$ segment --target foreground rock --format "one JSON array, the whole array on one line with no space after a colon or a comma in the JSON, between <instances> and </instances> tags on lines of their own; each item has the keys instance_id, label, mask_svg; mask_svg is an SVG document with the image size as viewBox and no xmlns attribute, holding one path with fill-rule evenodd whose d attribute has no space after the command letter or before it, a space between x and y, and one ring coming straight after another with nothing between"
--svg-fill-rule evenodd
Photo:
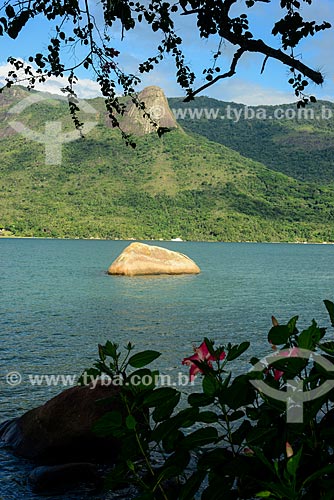
<instances>
[{"instance_id":1,"label":"foreground rock","mask_svg":"<svg viewBox=\"0 0 334 500\"><path fill-rule=\"evenodd\" d=\"M49 466L40 466L35 468L30 474L28 479L32 490L35 493L48 494L61 494L70 489L78 488L82 485L90 486L94 489L98 488L102 486L102 479L98 473L96 466L94 464L86 463L70 463L66 464Z\"/></svg>"},{"instance_id":2,"label":"foreground rock","mask_svg":"<svg viewBox=\"0 0 334 500\"><path fill-rule=\"evenodd\" d=\"M29 411L19 418L0 424L0 441L12 449L15 454L42 464L59 464L69 462L115 462L120 448L120 443L114 438L100 438L93 433L92 428L99 418L108 411L114 410L118 408L117 400L118 388L111 385L107 386L97 385L94 390L89 386L76 386L64 391L43 405L39 407ZM108 398L105 402L99 401Z\"/></svg>"},{"instance_id":3,"label":"foreground rock","mask_svg":"<svg viewBox=\"0 0 334 500\"><path fill-rule=\"evenodd\" d=\"M172 251L164 248L136 242L129 245L117 258L111 265L108 270L108 274L115 275L125 275L129 276L144 275L150 275L167 274L171 275L184 274L199 274L200 270L193 260L181 253Z\"/></svg>"}]
</instances>

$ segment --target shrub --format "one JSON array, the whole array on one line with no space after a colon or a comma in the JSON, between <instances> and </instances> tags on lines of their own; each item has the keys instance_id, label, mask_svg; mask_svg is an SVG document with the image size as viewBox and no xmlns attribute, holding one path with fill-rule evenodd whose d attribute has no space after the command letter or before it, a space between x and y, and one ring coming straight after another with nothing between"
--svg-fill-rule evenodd
<instances>
[{"instance_id":1,"label":"shrub","mask_svg":"<svg viewBox=\"0 0 334 500\"><path fill-rule=\"evenodd\" d=\"M133 346L129 343L123 356L116 344L109 342L99 348L99 359L91 369L84 372L81 380L87 382L93 377L105 378L122 386L121 392L125 413L114 411L107 414L99 421L94 430L101 436L113 435L122 439L123 447L117 464L108 475L107 486L114 490L131 484L136 487L138 499L193 499L195 495L203 500L268 498L293 500L321 498L332 499L334 483L334 364L334 341L324 341L326 329L321 327L313 320L310 327L300 332L297 328L297 316L284 325L279 324L275 318L267 339L274 351L261 360L254 357L250 360L252 367L247 373L233 376L229 366L249 348L249 342L216 346L207 337L182 364L190 368L190 382L199 373L202 377L202 391L188 393L187 398L174 386L159 386L159 373L146 367L161 354L150 350L133 354ZM325 301L332 325L334 327L334 303Z\"/></svg>"}]
</instances>

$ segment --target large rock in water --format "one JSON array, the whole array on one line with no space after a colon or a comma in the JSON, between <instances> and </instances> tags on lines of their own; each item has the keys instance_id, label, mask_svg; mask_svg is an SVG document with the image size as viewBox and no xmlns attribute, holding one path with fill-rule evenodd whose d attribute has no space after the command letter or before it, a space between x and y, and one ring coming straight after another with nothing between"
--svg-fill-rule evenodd
<instances>
[{"instance_id":1,"label":"large rock in water","mask_svg":"<svg viewBox=\"0 0 334 500\"><path fill-rule=\"evenodd\" d=\"M140 275L150 275L167 274L171 275L182 274L196 274L200 273L200 269L193 260L181 253L172 251L164 248L136 242L129 245L117 258L111 265L108 270L108 274L133 276Z\"/></svg>"},{"instance_id":2,"label":"large rock in water","mask_svg":"<svg viewBox=\"0 0 334 500\"><path fill-rule=\"evenodd\" d=\"M21 417L0 424L0 440L7 446L11 448L16 455L44 464L60 464L66 462L98 461L115 462L120 449L120 442L114 438L102 438L95 435L92 430L93 425L108 411L118 409L120 403L117 397L119 389L113 385L105 386L98 384L93 390L91 386L75 386L64 391L43 405L27 412ZM104 398L106 402L101 402Z\"/></svg>"}]
</instances>

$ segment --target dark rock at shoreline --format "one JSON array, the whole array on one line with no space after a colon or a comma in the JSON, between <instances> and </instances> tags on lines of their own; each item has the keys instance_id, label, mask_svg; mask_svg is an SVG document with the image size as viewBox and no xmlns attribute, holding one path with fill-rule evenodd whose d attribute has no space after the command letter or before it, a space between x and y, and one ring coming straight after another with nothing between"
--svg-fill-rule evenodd
<instances>
[{"instance_id":1,"label":"dark rock at shoreline","mask_svg":"<svg viewBox=\"0 0 334 500\"><path fill-rule=\"evenodd\" d=\"M113 385L105 386L98 384L94 389L90 386L76 386L64 391L41 406L27 412L21 417L0 424L0 442L12 449L14 454L42 464L62 464L68 462L96 462L115 463L120 449L120 442L111 436L102 438L95 435L92 430L94 424L108 411L118 409L120 404L117 396L119 389Z\"/></svg>"},{"instance_id":2,"label":"dark rock at shoreline","mask_svg":"<svg viewBox=\"0 0 334 500\"><path fill-rule=\"evenodd\" d=\"M61 494L72 488L77 488L83 485L92 487L94 489L101 487L103 483L103 481L97 470L96 465L89 463L68 463L66 464L47 466L40 466L35 468L30 474L28 479L32 490L35 493L46 494Z\"/></svg>"}]
</instances>

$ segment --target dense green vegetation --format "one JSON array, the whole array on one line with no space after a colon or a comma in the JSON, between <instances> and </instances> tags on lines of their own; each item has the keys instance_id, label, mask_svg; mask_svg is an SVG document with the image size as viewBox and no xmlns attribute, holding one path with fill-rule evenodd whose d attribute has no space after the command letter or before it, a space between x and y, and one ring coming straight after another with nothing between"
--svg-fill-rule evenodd
<instances>
[{"instance_id":1,"label":"dense green vegetation","mask_svg":"<svg viewBox=\"0 0 334 500\"><path fill-rule=\"evenodd\" d=\"M98 346L99 358L91 368L85 370L80 380L83 385L102 377L119 390L114 397L114 407L96 422L93 431L102 438L111 437L121 443L121 450L105 481L105 487L113 491L135 486L135 500L192 500L197 497L203 500L241 500L260 498L275 500L333 500L334 447L333 430L333 380L334 342L326 340L326 328L319 326L314 319L308 328L301 331L297 328L298 316L294 316L283 326L272 316L273 325L268 334L268 342L275 351L261 358L251 357L248 371L237 375L242 357L251 345L247 340L238 345L226 344L215 345L207 336L181 363L189 368L189 382L201 375L202 383L185 391L187 376L175 384L169 375L160 376L159 370L149 370L148 365L160 357L160 351L148 350L132 354L134 347L130 342L121 350L117 344L110 341ZM332 326L334 325L334 302L324 300Z\"/></svg>"},{"instance_id":2,"label":"dense green vegetation","mask_svg":"<svg viewBox=\"0 0 334 500\"><path fill-rule=\"evenodd\" d=\"M334 182L334 104L327 101L321 101L315 104L310 104L305 108L297 109L295 104L274 106L258 106L246 107L240 104L229 103L206 97L200 97L186 104L180 99L169 99L170 106L179 116L179 122L185 130L200 134L211 140L224 145L237 151L244 156L259 161L271 169L284 173L299 180L319 182ZM185 118L180 119L183 111Z\"/></svg>"},{"instance_id":3,"label":"dense green vegetation","mask_svg":"<svg viewBox=\"0 0 334 500\"><path fill-rule=\"evenodd\" d=\"M16 236L38 236L81 238L166 239L178 237L195 240L254 241L334 241L334 185L303 182L274 171L222 145L210 141L202 136L185 133L181 128L166 134L160 139L152 134L137 138L137 148L133 150L125 145L118 132L107 126L107 119L102 99L95 99L90 102L97 112L94 119L99 123L86 137L63 145L61 165L45 165L44 145L29 140L14 132L8 124L14 118L6 111L26 95L26 91L18 88L1 96L0 137L1 162L0 167L0 227ZM63 131L71 130L72 126L66 103L49 99L30 106L18 118L32 129L43 132L46 118L50 121L60 120ZM92 120L92 116L86 115L85 120Z\"/></svg>"}]
</instances>

